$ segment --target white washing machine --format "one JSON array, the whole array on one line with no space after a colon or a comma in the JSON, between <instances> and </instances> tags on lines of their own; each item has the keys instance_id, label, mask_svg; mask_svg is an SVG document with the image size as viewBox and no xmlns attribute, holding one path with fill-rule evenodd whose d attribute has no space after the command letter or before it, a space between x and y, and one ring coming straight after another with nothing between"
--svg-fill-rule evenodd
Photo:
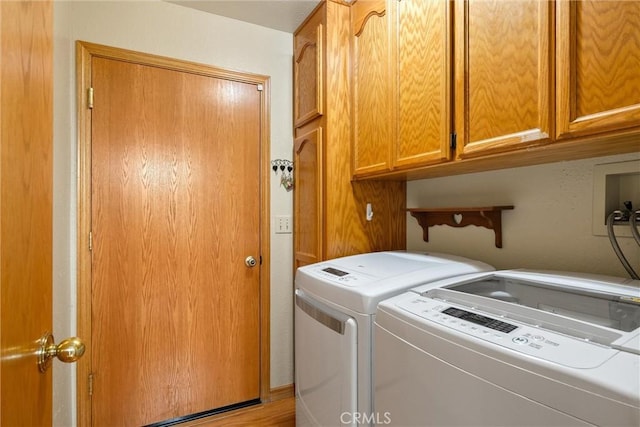
<instances>
[{"instance_id":1,"label":"white washing machine","mask_svg":"<svg viewBox=\"0 0 640 427\"><path fill-rule=\"evenodd\" d=\"M380 302L375 323L375 411L381 414L381 425L416 426L640 426L640 281L568 274L519 271L501 271L471 275L437 282Z\"/></svg>"},{"instance_id":2,"label":"white washing machine","mask_svg":"<svg viewBox=\"0 0 640 427\"><path fill-rule=\"evenodd\" d=\"M295 364L296 426L353 426L372 425L375 421L372 411L372 340L373 320L378 302L417 285L444 278L473 272L493 270L490 265L464 258L440 254L422 254L402 252L378 252L345 257L301 267L296 271L295 286Z\"/></svg>"}]
</instances>

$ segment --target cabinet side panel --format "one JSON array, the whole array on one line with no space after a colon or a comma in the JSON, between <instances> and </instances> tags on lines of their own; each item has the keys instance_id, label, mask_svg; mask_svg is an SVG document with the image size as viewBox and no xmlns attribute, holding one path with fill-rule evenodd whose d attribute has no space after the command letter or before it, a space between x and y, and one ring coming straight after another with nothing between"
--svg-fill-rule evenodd
<instances>
[{"instance_id":1,"label":"cabinet side panel","mask_svg":"<svg viewBox=\"0 0 640 427\"><path fill-rule=\"evenodd\" d=\"M352 184L356 205L357 219L367 238L367 247L359 248L359 252L370 252L386 250L401 250L406 249L406 183L391 181L373 181L369 182L361 181ZM373 216L371 221L366 221L366 206L369 202L372 206Z\"/></svg>"}]
</instances>

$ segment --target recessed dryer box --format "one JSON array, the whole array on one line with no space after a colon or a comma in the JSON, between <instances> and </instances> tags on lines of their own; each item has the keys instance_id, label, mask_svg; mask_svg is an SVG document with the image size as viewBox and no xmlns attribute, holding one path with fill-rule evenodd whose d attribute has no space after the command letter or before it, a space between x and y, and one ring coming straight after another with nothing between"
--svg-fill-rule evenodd
<instances>
[{"instance_id":1,"label":"recessed dryer box","mask_svg":"<svg viewBox=\"0 0 640 427\"><path fill-rule=\"evenodd\" d=\"M623 202L632 201L634 211L640 209L640 160L594 165L592 231L594 235L607 236L606 218L613 210L620 210L624 208ZM613 225L616 236L631 236L630 224Z\"/></svg>"}]
</instances>

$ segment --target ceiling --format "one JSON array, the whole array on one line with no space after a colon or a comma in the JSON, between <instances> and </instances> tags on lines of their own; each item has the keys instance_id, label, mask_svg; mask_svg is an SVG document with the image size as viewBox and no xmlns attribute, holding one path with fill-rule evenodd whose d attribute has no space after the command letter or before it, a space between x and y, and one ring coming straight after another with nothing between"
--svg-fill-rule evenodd
<instances>
[{"instance_id":1,"label":"ceiling","mask_svg":"<svg viewBox=\"0 0 640 427\"><path fill-rule=\"evenodd\" d=\"M167 0L168 2L210 13L227 17L286 32L293 33L320 1L319 0L207 0Z\"/></svg>"}]
</instances>

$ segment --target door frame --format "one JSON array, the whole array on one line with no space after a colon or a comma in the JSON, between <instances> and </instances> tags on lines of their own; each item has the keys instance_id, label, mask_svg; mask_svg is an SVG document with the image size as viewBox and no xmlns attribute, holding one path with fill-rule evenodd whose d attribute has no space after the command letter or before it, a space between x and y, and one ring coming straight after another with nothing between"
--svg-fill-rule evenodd
<instances>
[{"instance_id":1,"label":"door frame","mask_svg":"<svg viewBox=\"0 0 640 427\"><path fill-rule=\"evenodd\" d=\"M88 95L91 84L91 59L97 57L123 61L251 84L262 85L261 97L260 156L260 248L261 262L260 267L260 401L268 401L270 392L270 191L269 185L270 157L270 80L269 76L227 70L202 64L80 41L76 41L76 83L78 158L78 176L77 273L77 310L78 336L83 336L88 354L78 362L76 383L77 411L78 426L92 426L91 399L90 393L91 355L91 318L92 282L90 240L89 235L91 228L91 110L88 105Z\"/></svg>"}]
</instances>

